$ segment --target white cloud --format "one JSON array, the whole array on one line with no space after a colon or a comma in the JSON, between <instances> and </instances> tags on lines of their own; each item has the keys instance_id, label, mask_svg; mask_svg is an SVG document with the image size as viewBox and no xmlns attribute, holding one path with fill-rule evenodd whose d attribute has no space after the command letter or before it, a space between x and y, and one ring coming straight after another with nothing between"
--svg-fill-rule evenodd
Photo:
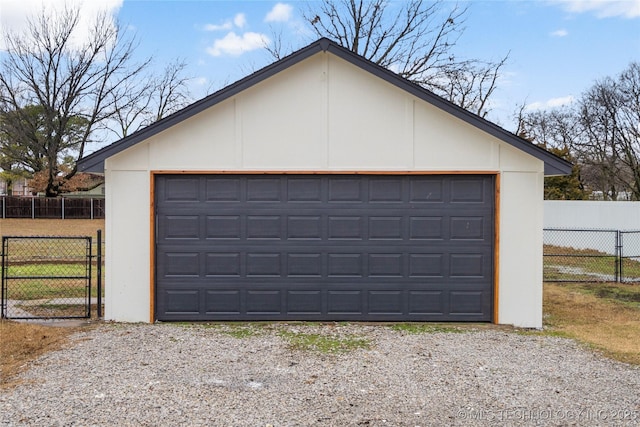
<instances>
[{"instance_id":1,"label":"white cloud","mask_svg":"<svg viewBox=\"0 0 640 427\"><path fill-rule=\"evenodd\" d=\"M266 22L285 22L289 21L292 15L293 9L291 5L283 3L277 3L267 14L264 20Z\"/></svg>"},{"instance_id":2,"label":"white cloud","mask_svg":"<svg viewBox=\"0 0 640 427\"><path fill-rule=\"evenodd\" d=\"M79 22L73 35L72 40L78 41L76 43L86 42L90 30L100 13L106 13L109 18L112 19L112 25L116 25L113 20L122 6L124 0L27 0L1 0L0 27L3 32L6 31L18 34L26 30L28 18L34 18L42 11L43 6L48 13L53 13L64 10L65 6L79 10ZM6 48L2 37L0 37L0 51Z\"/></svg>"},{"instance_id":3,"label":"white cloud","mask_svg":"<svg viewBox=\"0 0 640 427\"><path fill-rule=\"evenodd\" d=\"M228 31L233 29L234 27L241 28L245 27L247 23L245 13L239 13L234 16L233 20L227 20L221 24L208 24L204 26L204 31Z\"/></svg>"},{"instance_id":4,"label":"white cloud","mask_svg":"<svg viewBox=\"0 0 640 427\"><path fill-rule=\"evenodd\" d=\"M229 32L224 38L215 40L213 45L206 50L211 55L215 57L225 55L238 56L246 52L262 48L270 43L270 39L266 35L253 32L247 32L239 36L233 32Z\"/></svg>"},{"instance_id":5,"label":"white cloud","mask_svg":"<svg viewBox=\"0 0 640 427\"><path fill-rule=\"evenodd\" d=\"M616 17L622 17L631 19L640 17L640 0L552 0L553 3L561 4L568 11L577 13L592 12L599 18Z\"/></svg>"},{"instance_id":6,"label":"white cloud","mask_svg":"<svg viewBox=\"0 0 640 427\"><path fill-rule=\"evenodd\" d=\"M238 13L234 18L234 22L235 26L239 28L243 28L246 24L247 23L245 14L243 13Z\"/></svg>"},{"instance_id":7,"label":"white cloud","mask_svg":"<svg viewBox=\"0 0 640 427\"><path fill-rule=\"evenodd\" d=\"M233 24L231 21L227 21L222 24L207 24L204 26L204 30L207 31L227 31L232 29L233 28Z\"/></svg>"},{"instance_id":8,"label":"white cloud","mask_svg":"<svg viewBox=\"0 0 640 427\"><path fill-rule=\"evenodd\" d=\"M192 81L194 85L203 86L207 84L208 83L208 79L205 77L195 77L197 78L193 78Z\"/></svg>"},{"instance_id":9,"label":"white cloud","mask_svg":"<svg viewBox=\"0 0 640 427\"><path fill-rule=\"evenodd\" d=\"M552 98L546 101L541 102L541 101L531 103L526 105L525 109L528 111L544 109L562 107L560 106L570 105L575 99L574 95L569 95L564 97Z\"/></svg>"},{"instance_id":10,"label":"white cloud","mask_svg":"<svg viewBox=\"0 0 640 427\"><path fill-rule=\"evenodd\" d=\"M549 34L553 37L564 37L568 35L569 34L567 30L565 29L559 29L557 30L552 32Z\"/></svg>"}]
</instances>

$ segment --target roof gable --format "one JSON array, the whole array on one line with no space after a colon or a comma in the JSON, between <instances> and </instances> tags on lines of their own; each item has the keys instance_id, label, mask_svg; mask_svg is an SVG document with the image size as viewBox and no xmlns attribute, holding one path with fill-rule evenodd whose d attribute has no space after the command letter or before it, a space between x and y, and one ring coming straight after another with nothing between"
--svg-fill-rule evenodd
<instances>
[{"instance_id":1,"label":"roof gable","mask_svg":"<svg viewBox=\"0 0 640 427\"><path fill-rule=\"evenodd\" d=\"M327 39L323 38L264 68L188 106L183 109L97 151L79 160L78 167L80 171L103 172L106 159L203 111L219 103L320 52L329 52L436 107L518 149L527 153L544 162L544 175L562 175L571 173L572 164L537 146L509 132L497 125L450 102L386 69L375 64Z\"/></svg>"}]
</instances>

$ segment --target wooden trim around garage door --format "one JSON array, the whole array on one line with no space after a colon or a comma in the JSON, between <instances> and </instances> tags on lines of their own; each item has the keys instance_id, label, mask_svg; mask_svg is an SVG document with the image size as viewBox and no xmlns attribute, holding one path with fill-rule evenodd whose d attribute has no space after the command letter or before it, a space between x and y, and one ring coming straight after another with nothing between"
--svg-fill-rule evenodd
<instances>
[{"instance_id":1,"label":"wooden trim around garage door","mask_svg":"<svg viewBox=\"0 0 640 427\"><path fill-rule=\"evenodd\" d=\"M155 243L156 237L155 201L155 179L156 173L151 170L150 177L150 251L150 303L149 318L150 323L155 323L155 301L156 297L155 292L155 281L156 259Z\"/></svg>"},{"instance_id":2,"label":"wooden trim around garage door","mask_svg":"<svg viewBox=\"0 0 640 427\"><path fill-rule=\"evenodd\" d=\"M274 170L267 171L235 170L203 171L197 170L159 170L151 172L152 176L159 175L221 175L225 174L246 175L498 175L499 171L451 171L447 170L439 171L377 171L373 170L369 171L339 170L317 171L319 170L304 170L294 171L288 170L284 171Z\"/></svg>"},{"instance_id":3,"label":"wooden trim around garage door","mask_svg":"<svg viewBox=\"0 0 640 427\"><path fill-rule=\"evenodd\" d=\"M494 191L495 196L494 205L494 258L493 275L494 279L493 298L494 298L493 305L493 324L499 324L499 283L500 285L499 276L500 244L500 232L499 234L500 226L500 175L498 172L495 176Z\"/></svg>"},{"instance_id":4,"label":"wooden trim around garage door","mask_svg":"<svg viewBox=\"0 0 640 427\"><path fill-rule=\"evenodd\" d=\"M150 312L150 323L155 323L155 303L156 293L155 284L156 253L155 249L156 229L155 206L155 194L156 176L161 175L222 175L226 174L249 175L302 175L306 174L313 175L432 175L495 175L494 190L495 196L494 205L494 256L493 273L494 279L493 294L493 323L499 323L499 246L500 198L500 175L498 171L379 171L357 171L349 170L313 171L309 170L293 171L258 171L236 170L202 171L171 170L150 171Z\"/></svg>"}]
</instances>

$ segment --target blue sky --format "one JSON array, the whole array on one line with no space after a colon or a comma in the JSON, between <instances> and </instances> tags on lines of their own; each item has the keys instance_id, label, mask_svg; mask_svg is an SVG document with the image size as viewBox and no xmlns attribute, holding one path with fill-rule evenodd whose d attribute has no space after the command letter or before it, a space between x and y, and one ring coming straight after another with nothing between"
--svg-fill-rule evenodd
<instances>
[{"instance_id":1,"label":"blue sky","mask_svg":"<svg viewBox=\"0 0 640 427\"><path fill-rule=\"evenodd\" d=\"M476 0L458 2L469 6L465 25L466 29L455 49L457 56L470 57L486 60L497 60L509 53L509 59L492 102L492 111L488 117L509 130L515 129L512 115L520 104L526 103L530 109L550 107L570 102L599 78L616 75L632 61L640 61L640 0ZM82 5L84 14L91 15L99 7L106 7L119 22L137 35L140 43L137 51L140 56L153 55L158 66L179 57L188 63L187 73L192 76L191 91L196 99L237 80L272 61L271 57L259 47L262 42L272 40L274 32L280 33L284 44L293 47L303 47L315 38L305 27L300 11L313 6L314 2L296 1L138 0L86 0ZM0 0L0 21L4 28L19 29L24 16L38 10L42 0ZM82 0L47 0L48 4L55 2ZM455 3L447 0L444 7L452 7Z\"/></svg>"}]
</instances>

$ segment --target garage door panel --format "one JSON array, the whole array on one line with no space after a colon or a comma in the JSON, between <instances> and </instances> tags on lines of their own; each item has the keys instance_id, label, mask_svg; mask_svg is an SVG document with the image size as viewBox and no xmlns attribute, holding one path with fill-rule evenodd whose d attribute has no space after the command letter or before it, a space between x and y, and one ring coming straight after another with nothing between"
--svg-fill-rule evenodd
<instances>
[{"instance_id":1,"label":"garage door panel","mask_svg":"<svg viewBox=\"0 0 640 427\"><path fill-rule=\"evenodd\" d=\"M493 180L492 176L473 176L257 175L191 176L183 181L180 175L157 176L156 187L156 317L160 320L245 320L249 319L380 320L491 320L493 273ZM185 190L187 195L163 194Z\"/></svg>"},{"instance_id":2,"label":"garage door panel","mask_svg":"<svg viewBox=\"0 0 640 427\"><path fill-rule=\"evenodd\" d=\"M451 254L449 258L450 262L449 267L451 278L473 278L471 277L480 278L484 278L487 272L486 269L485 256L480 253L470 254L469 252L464 254Z\"/></svg>"},{"instance_id":3,"label":"garage door panel","mask_svg":"<svg viewBox=\"0 0 640 427\"><path fill-rule=\"evenodd\" d=\"M327 312L329 315L334 314L342 314L361 315L364 313L363 308L363 291L355 289L348 290L329 290L327 301L328 307Z\"/></svg>"},{"instance_id":4,"label":"garage door panel","mask_svg":"<svg viewBox=\"0 0 640 427\"><path fill-rule=\"evenodd\" d=\"M164 253L161 272L163 277L198 277L200 273L200 254L197 252L169 252Z\"/></svg>"},{"instance_id":5,"label":"garage door panel","mask_svg":"<svg viewBox=\"0 0 640 427\"><path fill-rule=\"evenodd\" d=\"M323 254L319 253L299 253L291 254L287 254L287 277L315 277L319 278L323 276Z\"/></svg>"},{"instance_id":6,"label":"garage door panel","mask_svg":"<svg viewBox=\"0 0 640 427\"><path fill-rule=\"evenodd\" d=\"M248 253L246 256L246 265L247 277L265 276L278 277L282 276L281 253Z\"/></svg>"},{"instance_id":7,"label":"garage door panel","mask_svg":"<svg viewBox=\"0 0 640 427\"><path fill-rule=\"evenodd\" d=\"M376 240L382 239L387 240L403 240L405 231L404 226L404 218L401 216L369 216L369 239Z\"/></svg>"},{"instance_id":8,"label":"garage door panel","mask_svg":"<svg viewBox=\"0 0 640 427\"><path fill-rule=\"evenodd\" d=\"M328 255L328 277L363 277L364 273L364 256L360 253L332 253Z\"/></svg>"},{"instance_id":9,"label":"garage door panel","mask_svg":"<svg viewBox=\"0 0 640 427\"><path fill-rule=\"evenodd\" d=\"M306 240L308 239L317 240L321 240L323 237L323 218L318 215L309 215L303 216L295 215L287 216L287 222L286 239Z\"/></svg>"},{"instance_id":10,"label":"garage door panel","mask_svg":"<svg viewBox=\"0 0 640 427\"><path fill-rule=\"evenodd\" d=\"M165 231L164 235L160 238L167 239L200 239L200 218L196 215L169 215L162 217L163 227L160 228Z\"/></svg>"},{"instance_id":11,"label":"garage door panel","mask_svg":"<svg viewBox=\"0 0 640 427\"><path fill-rule=\"evenodd\" d=\"M298 202L297 205L301 202L315 202L314 206L323 201L323 180L319 177L312 177L308 178L302 178L294 180L287 180L287 201L292 202Z\"/></svg>"},{"instance_id":12,"label":"garage door panel","mask_svg":"<svg viewBox=\"0 0 640 427\"><path fill-rule=\"evenodd\" d=\"M242 274L242 255L238 252L225 252L221 253L206 253L205 264L205 276L213 278L220 277L240 277Z\"/></svg>"},{"instance_id":13,"label":"garage door panel","mask_svg":"<svg viewBox=\"0 0 640 427\"><path fill-rule=\"evenodd\" d=\"M439 240L443 240L445 236L445 230L442 216L436 216L422 217L412 216L409 220L409 239L414 240L425 240L430 239Z\"/></svg>"},{"instance_id":14,"label":"garage door panel","mask_svg":"<svg viewBox=\"0 0 640 427\"><path fill-rule=\"evenodd\" d=\"M242 313L241 302L241 294L240 290L234 289L223 289L219 290L205 290L205 313L211 315L239 315Z\"/></svg>"},{"instance_id":15,"label":"garage door panel","mask_svg":"<svg viewBox=\"0 0 640 427\"><path fill-rule=\"evenodd\" d=\"M444 254L440 253L418 254L409 254L409 277L416 278L423 278L427 277L436 278L441 278L445 276L446 272L445 267L446 267Z\"/></svg>"},{"instance_id":16,"label":"garage door panel","mask_svg":"<svg viewBox=\"0 0 640 427\"><path fill-rule=\"evenodd\" d=\"M400 291L391 291L393 290L385 291L372 290L368 292L368 312L374 314L384 314L401 315L406 313L405 304L404 292Z\"/></svg>"},{"instance_id":17,"label":"garage door panel","mask_svg":"<svg viewBox=\"0 0 640 427\"><path fill-rule=\"evenodd\" d=\"M439 290L410 290L408 293L408 313L411 315L436 315L441 316L447 311L448 301L445 297L446 293Z\"/></svg>"},{"instance_id":18,"label":"garage door panel","mask_svg":"<svg viewBox=\"0 0 640 427\"><path fill-rule=\"evenodd\" d=\"M167 289L164 293L164 300L166 308L166 312L169 314L189 314L191 315L200 313L200 294L198 290L183 290Z\"/></svg>"},{"instance_id":19,"label":"garage door panel","mask_svg":"<svg viewBox=\"0 0 640 427\"><path fill-rule=\"evenodd\" d=\"M451 312L460 315L479 315L483 313L485 300L483 291L451 291L449 295Z\"/></svg>"},{"instance_id":20,"label":"garage door panel","mask_svg":"<svg viewBox=\"0 0 640 427\"><path fill-rule=\"evenodd\" d=\"M435 204L444 202L444 179L437 177L416 177L410 182L409 191L409 201L415 203L424 203Z\"/></svg>"},{"instance_id":21,"label":"garage door panel","mask_svg":"<svg viewBox=\"0 0 640 427\"><path fill-rule=\"evenodd\" d=\"M368 269L370 277L397 277L395 278L403 277L405 269L403 254L394 253L384 254L377 253L375 254L369 254L368 260L369 262L369 267Z\"/></svg>"},{"instance_id":22,"label":"garage door panel","mask_svg":"<svg viewBox=\"0 0 640 427\"><path fill-rule=\"evenodd\" d=\"M322 291L318 290L287 290L287 303L286 305L288 314L312 314L321 315L323 312L323 304Z\"/></svg>"},{"instance_id":23,"label":"garage door panel","mask_svg":"<svg viewBox=\"0 0 640 427\"><path fill-rule=\"evenodd\" d=\"M249 177L246 181L246 202L256 202L275 201L279 202L282 201L281 178Z\"/></svg>"},{"instance_id":24,"label":"garage door panel","mask_svg":"<svg viewBox=\"0 0 640 427\"><path fill-rule=\"evenodd\" d=\"M232 177L224 176L226 177L205 177L205 201L210 202L239 202L241 194L241 179Z\"/></svg>"},{"instance_id":25,"label":"garage door panel","mask_svg":"<svg viewBox=\"0 0 640 427\"><path fill-rule=\"evenodd\" d=\"M364 181L358 177L345 177L341 178L339 177L329 180L328 198L328 202L366 202L367 197L364 192Z\"/></svg>"},{"instance_id":26,"label":"garage door panel","mask_svg":"<svg viewBox=\"0 0 640 427\"><path fill-rule=\"evenodd\" d=\"M282 310L283 306L282 301L282 291L273 289L267 290L248 290L246 293L246 312L249 314L260 314L275 315L282 314Z\"/></svg>"},{"instance_id":27,"label":"garage door panel","mask_svg":"<svg viewBox=\"0 0 640 427\"><path fill-rule=\"evenodd\" d=\"M241 239L242 221L242 217L239 215L206 215L205 236L206 239Z\"/></svg>"},{"instance_id":28,"label":"garage door panel","mask_svg":"<svg viewBox=\"0 0 640 427\"><path fill-rule=\"evenodd\" d=\"M280 240L282 236L282 217L279 215L249 215L246 220L247 226L247 239L273 239Z\"/></svg>"},{"instance_id":29,"label":"garage door panel","mask_svg":"<svg viewBox=\"0 0 640 427\"><path fill-rule=\"evenodd\" d=\"M167 202L186 202L190 201L192 202L199 201L200 197L200 181L199 177L176 177L173 179L167 180L165 190L161 193L163 196L163 200Z\"/></svg>"},{"instance_id":30,"label":"garage door panel","mask_svg":"<svg viewBox=\"0 0 640 427\"><path fill-rule=\"evenodd\" d=\"M337 240L346 239L365 240L365 219L361 216L328 216L328 239L333 239Z\"/></svg>"},{"instance_id":31,"label":"garage door panel","mask_svg":"<svg viewBox=\"0 0 640 427\"><path fill-rule=\"evenodd\" d=\"M471 202L476 203L485 203L486 198L484 182L476 179L461 178L451 179L450 186L450 200L454 203L464 202L469 203Z\"/></svg>"},{"instance_id":32,"label":"garage door panel","mask_svg":"<svg viewBox=\"0 0 640 427\"><path fill-rule=\"evenodd\" d=\"M403 185L405 181L399 177L397 178L387 178L372 180L369 181L369 201L375 203L383 202L384 203L398 203L403 201L404 197Z\"/></svg>"},{"instance_id":33,"label":"garage door panel","mask_svg":"<svg viewBox=\"0 0 640 427\"><path fill-rule=\"evenodd\" d=\"M485 221L483 216L456 216L450 218L450 231L449 235L451 240L479 240L486 241L487 239L486 234L488 227L485 227Z\"/></svg>"}]
</instances>

